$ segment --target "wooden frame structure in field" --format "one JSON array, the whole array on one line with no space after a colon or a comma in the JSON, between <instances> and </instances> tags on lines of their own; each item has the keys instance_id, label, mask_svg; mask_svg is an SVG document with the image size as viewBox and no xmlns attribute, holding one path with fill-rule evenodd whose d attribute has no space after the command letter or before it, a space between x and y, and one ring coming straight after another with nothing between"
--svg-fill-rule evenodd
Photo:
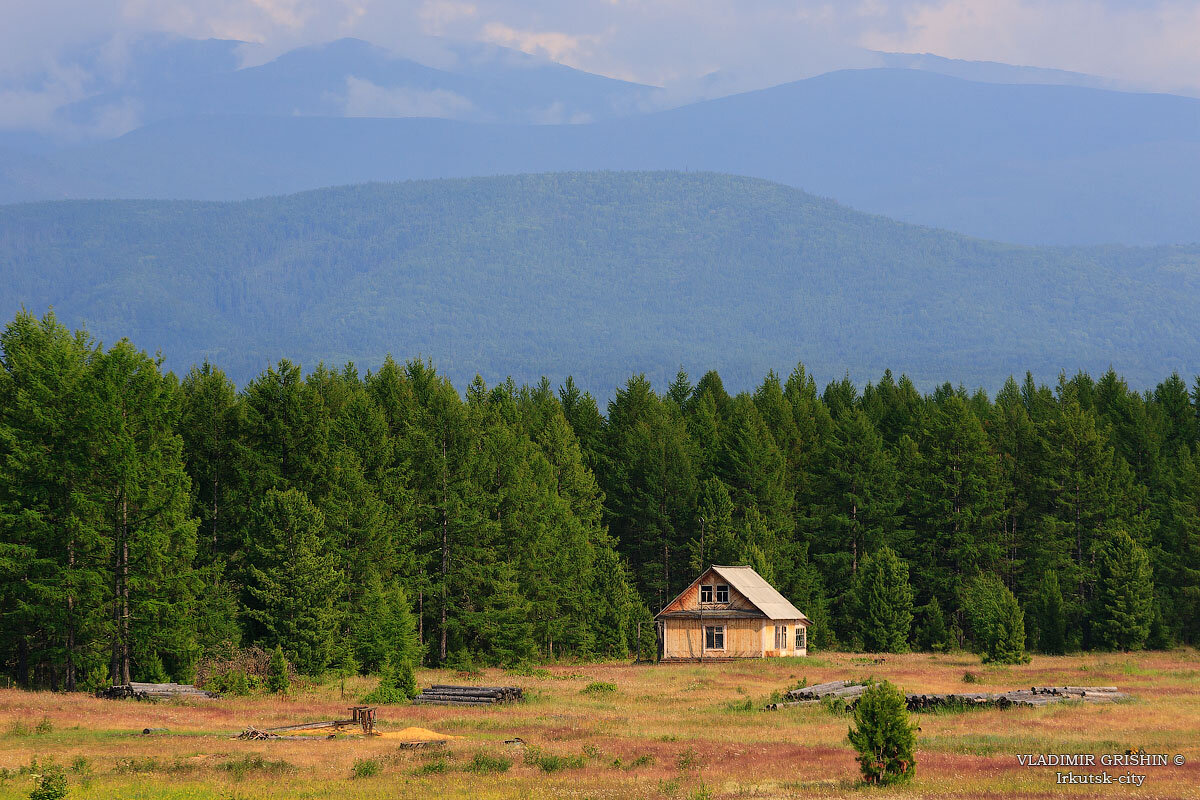
<instances>
[{"instance_id":1,"label":"wooden frame structure in field","mask_svg":"<svg viewBox=\"0 0 1200 800\"><path fill-rule=\"evenodd\" d=\"M806 655L809 619L749 566L726 566L712 565L655 616L661 661L705 661Z\"/></svg>"}]
</instances>

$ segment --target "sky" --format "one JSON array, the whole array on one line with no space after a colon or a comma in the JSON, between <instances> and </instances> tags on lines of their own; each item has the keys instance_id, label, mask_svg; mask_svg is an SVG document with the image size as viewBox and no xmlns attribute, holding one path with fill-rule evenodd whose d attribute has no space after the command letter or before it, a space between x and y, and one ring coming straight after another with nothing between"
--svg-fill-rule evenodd
<instances>
[{"instance_id":1,"label":"sky","mask_svg":"<svg viewBox=\"0 0 1200 800\"><path fill-rule=\"evenodd\" d=\"M657 85L682 84L712 72L742 75L764 85L860 64L864 49L918 53L1078 71L1116 79L1124 87L1193 93L1200 89L1200 0L675 0L20 0L0 0L0 88L0 118L36 114L84 93L90 79L64 55L84 43L102 43L96 68L119 73L126 44L147 33L239 39L257 44L244 52L245 63L260 63L297 46L353 35L404 53L427 35L500 43L592 72ZM22 75L50 74L53 79L15 91Z\"/></svg>"}]
</instances>

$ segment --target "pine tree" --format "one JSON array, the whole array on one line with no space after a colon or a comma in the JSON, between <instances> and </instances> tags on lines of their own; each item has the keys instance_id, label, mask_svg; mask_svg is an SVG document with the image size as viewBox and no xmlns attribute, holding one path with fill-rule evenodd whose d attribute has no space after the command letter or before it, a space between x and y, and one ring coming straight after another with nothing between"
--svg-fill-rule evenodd
<instances>
[{"instance_id":1,"label":"pine tree","mask_svg":"<svg viewBox=\"0 0 1200 800\"><path fill-rule=\"evenodd\" d=\"M1129 651L1142 649L1149 637L1154 611L1154 598L1152 576L1148 556L1125 531L1114 531L1100 546L1098 556L1098 578L1096 615L1099 643L1109 648Z\"/></svg>"},{"instance_id":2,"label":"pine tree","mask_svg":"<svg viewBox=\"0 0 1200 800\"><path fill-rule=\"evenodd\" d=\"M962 604L975 642L981 649L984 662L1013 664L1028 661L1024 651L1025 641L1024 615L1011 591L995 575L981 575L965 586Z\"/></svg>"},{"instance_id":3,"label":"pine tree","mask_svg":"<svg viewBox=\"0 0 1200 800\"><path fill-rule=\"evenodd\" d=\"M913 596L908 580L908 567L890 548L884 547L875 553L865 556L854 579L852 594L859 635L867 652L907 652L909 634L913 618Z\"/></svg>"}]
</instances>

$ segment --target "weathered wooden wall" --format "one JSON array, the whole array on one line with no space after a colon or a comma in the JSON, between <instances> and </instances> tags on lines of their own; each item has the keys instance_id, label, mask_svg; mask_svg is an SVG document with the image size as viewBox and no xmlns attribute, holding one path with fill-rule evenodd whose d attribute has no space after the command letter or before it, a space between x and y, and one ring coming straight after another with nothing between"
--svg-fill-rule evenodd
<instances>
[{"instance_id":1,"label":"weathered wooden wall","mask_svg":"<svg viewBox=\"0 0 1200 800\"><path fill-rule=\"evenodd\" d=\"M803 624L798 620L768 620L763 622L762 631L762 646L764 655L768 657L801 656L806 655L806 647L800 650L794 649L796 627ZM779 625L785 625L787 629L787 648L780 650L775 648L775 628Z\"/></svg>"},{"instance_id":2,"label":"weathered wooden wall","mask_svg":"<svg viewBox=\"0 0 1200 800\"><path fill-rule=\"evenodd\" d=\"M664 645L663 658L682 658L687 659L700 658L703 641L703 627L710 625L725 625L725 650L704 650L704 656L728 658L745 657L761 657L763 653L763 641L762 627L765 621L757 619L727 619L717 620L679 619L664 619Z\"/></svg>"},{"instance_id":3,"label":"weathered wooden wall","mask_svg":"<svg viewBox=\"0 0 1200 800\"><path fill-rule=\"evenodd\" d=\"M664 609L662 613L667 613L684 610L697 610L702 607L699 598L700 592L700 586L706 584L713 585L720 584L729 585L727 581L710 569L706 571L701 580L692 585ZM732 609L753 611L757 608L731 585L729 603L703 603L703 609Z\"/></svg>"}]
</instances>

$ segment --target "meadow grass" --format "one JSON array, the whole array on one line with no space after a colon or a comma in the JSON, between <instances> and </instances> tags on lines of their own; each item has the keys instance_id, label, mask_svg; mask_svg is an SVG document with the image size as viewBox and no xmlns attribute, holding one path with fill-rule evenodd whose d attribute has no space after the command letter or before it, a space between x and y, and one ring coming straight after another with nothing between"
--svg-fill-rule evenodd
<instances>
[{"instance_id":1,"label":"meadow grass","mask_svg":"<svg viewBox=\"0 0 1200 800\"><path fill-rule=\"evenodd\" d=\"M822 653L819 658L675 665L575 664L484 671L468 681L520 685L531 699L521 704L494 707L388 706L379 710L381 731L417 726L463 737L439 748L402 749L394 739L345 736L298 741L242 741L231 738L242 729L345 716L346 708L376 684L373 678L349 678L344 697L340 682L310 683L288 697L259 696L173 703L98 700L87 696L0 690L0 800L28 799L37 768L52 761L67 770L71 798L147 800L294 800L298 798L514 798L1035 797L1197 797L1200 775L1200 656L1193 650L1158 653L1036 657L1028 664L992 669L967 653L889 655L879 664L853 653ZM829 713L817 704L762 712L766 700L788 688L842 678L883 678L913 692L963 691L965 670L977 674L988 689L1071 684L1112 684L1136 696L1128 703L1097 705L1076 702L1038 708L913 715L919 727L916 780L904 787L864 790L846 733L850 718ZM1142 769L1150 775L1141 789L1055 786L1053 768L1021 768L1016 753L1106 753L1136 749L1185 755L1186 766ZM451 670L421 670L419 684L464 682ZM142 728L168 728L165 734L142 736Z\"/></svg>"}]
</instances>

